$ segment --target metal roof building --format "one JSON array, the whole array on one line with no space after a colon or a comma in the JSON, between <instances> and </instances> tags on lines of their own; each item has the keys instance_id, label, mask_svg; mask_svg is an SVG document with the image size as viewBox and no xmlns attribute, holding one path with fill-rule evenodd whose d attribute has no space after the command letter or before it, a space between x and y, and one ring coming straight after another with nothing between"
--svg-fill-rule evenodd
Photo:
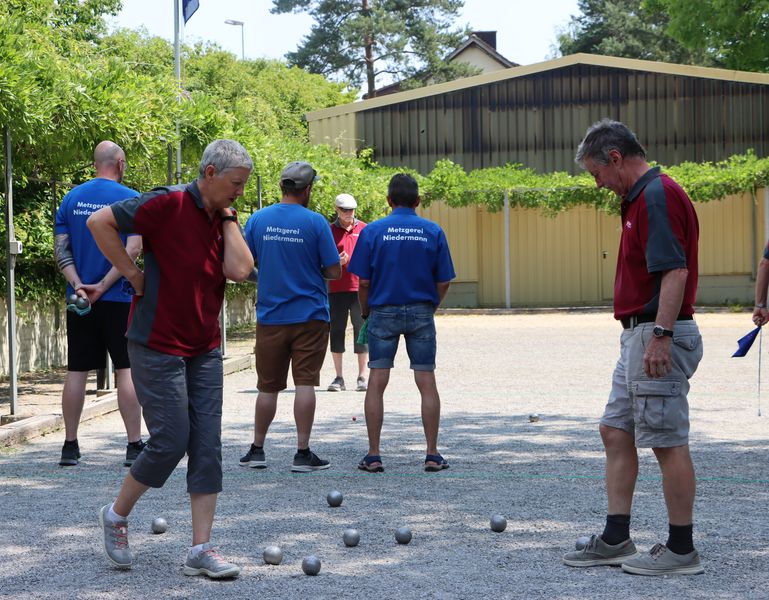
<instances>
[{"instance_id":1,"label":"metal roof building","mask_svg":"<svg viewBox=\"0 0 769 600\"><path fill-rule=\"evenodd\" d=\"M560 171L577 172L572 156L588 125L606 116L621 120L637 132L651 159L667 166L685 161L715 161L752 149L760 156L769 156L769 75L583 54L577 54L528 66L521 66L382 97L307 113L311 142L329 144L349 153L373 147L375 160L387 166L407 166L427 174L438 159L449 158L469 170L520 162L541 172Z\"/></svg>"}]
</instances>

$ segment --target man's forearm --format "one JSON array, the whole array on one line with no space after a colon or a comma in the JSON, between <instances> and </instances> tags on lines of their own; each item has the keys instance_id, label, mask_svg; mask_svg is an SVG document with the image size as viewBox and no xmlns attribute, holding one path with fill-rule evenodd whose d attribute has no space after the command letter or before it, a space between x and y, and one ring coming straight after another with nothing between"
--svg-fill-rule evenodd
<instances>
[{"instance_id":1,"label":"man's forearm","mask_svg":"<svg viewBox=\"0 0 769 600\"><path fill-rule=\"evenodd\" d=\"M120 274L130 280L142 273L129 254L120 238L116 223L110 207L108 206L93 213L87 220L87 224L101 252L113 265Z\"/></svg>"},{"instance_id":2,"label":"man's forearm","mask_svg":"<svg viewBox=\"0 0 769 600\"><path fill-rule=\"evenodd\" d=\"M767 288L769 285L769 260L763 258L760 262L757 270L755 290L755 306L765 308L767 304Z\"/></svg>"},{"instance_id":3,"label":"man's forearm","mask_svg":"<svg viewBox=\"0 0 769 600\"><path fill-rule=\"evenodd\" d=\"M672 329L680 312L687 280L688 278L688 269L680 268L664 272L661 282L658 308L655 323L667 329Z\"/></svg>"},{"instance_id":4,"label":"man's forearm","mask_svg":"<svg viewBox=\"0 0 769 600\"><path fill-rule=\"evenodd\" d=\"M436 282L436 288L437 292L439 301L438 306L442 303L448 291L450 286L450 282Z\"/></svg>"},{"instance_id":5,"label":"man's forearm","mask_svg":"<svg viewBox=\"0 0 769 600\"><path fill-rule=\"evenodd\" d=\"M362 280L359 282L358 297L362 316L367 317L369 313L368 299L369 295L369 282Z\"/></svg>"}]
</instances>

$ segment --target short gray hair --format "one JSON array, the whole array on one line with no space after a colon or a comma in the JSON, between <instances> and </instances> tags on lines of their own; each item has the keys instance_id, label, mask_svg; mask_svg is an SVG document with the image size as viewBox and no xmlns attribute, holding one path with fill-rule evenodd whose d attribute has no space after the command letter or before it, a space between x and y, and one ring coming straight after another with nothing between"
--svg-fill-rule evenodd
<instances>
[{"instance_id":1,"label":"short gray hair","mask_svg":"<svg viewBox=\"0 0 769 600\"><path fill-rule=\"evenodd\" d=\"M618 150L623 157L632 156L646 158L646 152L634 133L623 123L606 118L590 126L578 148L574 161L581 166L587 158L599 165L605 165L609 163L609 151Z\"/></svg>"},{"instance_id":2,"label":"short gray hair","mask_svg":"<svg viewBox=\"0 0 769 600\"><path fill-rule=\"evenodd\" d=\"M205 149L202 156L199 168L199 174L201 178L205 176L205 170L207 166L211 165L215 167L217 174L221 174L224 170L234 168L245 168L250 171L253 170L253 162L247 150L239 143L233 140L225 139L217 139L210 143Z\"/></svg>"}]
</instances>

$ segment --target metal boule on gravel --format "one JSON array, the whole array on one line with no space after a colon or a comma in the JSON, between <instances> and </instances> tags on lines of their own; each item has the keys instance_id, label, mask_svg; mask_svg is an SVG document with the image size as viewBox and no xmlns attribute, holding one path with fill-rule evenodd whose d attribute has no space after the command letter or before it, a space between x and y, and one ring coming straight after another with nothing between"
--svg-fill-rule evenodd
<instances>
[{"instance_id":1,"label":"metal boule on gravel","mask_svg":"<svg viewBox=\"0 0 769 600\"><path fill-rule=\"evenodd\" d=\"M333 490L328 493L327 498L328 505L332 507L340 507L343 501L343 497L342 493L336 490Z\"/></svg>"},{"instance_id":2,"label":"metal boule on gravel","mask_svg":"<svg viewBox=\"0 0 769 600\"><path fill-rule=\"evenodd\" d=\"M360 540L360 536L359 532L355 529L346 529L343 533L343 539L345 546L352 547L357 546Z\"/></svg>"},{"instance_id":3,"label":"metal boule on gravel","mask_svg":"<svg viewBox=\"0 0 769 600\"><path fill-rule=\"evenodd\" d=\"M498 514L491 516L490 523L490 527L492 531L497 532L502 532L506 529L507 523L506 519L503 515Z\"/></svg>"},{"instance_id":4,"label":"metal boule on gravel","mask_svg":"<svg viewBox=\"0 0 769 600\"><path fill-rule=\"evenodd\" d=\"M591 536L580 536L576 541L575 546L576 550L581 550L586 547L589 543L591 539Z\"/></svg>"},{"instance_id":5,"label":"metal boule on gravel","mask_svg":"<svg viewBox=\"0 0 769 600\"><path fill-rule=\"evenodd\" d=\"M156 534L161 534L166 532L168 528L167 522L163 517L158 517L152 520L151 528L152 532Z\"/></svg>"},{"instance_id":6,"label":"metal boule on gravel","mask_svg":"<svg viewBox=\"0 0 769 600\"><path fill-rule=\"evenodd\" d=\"M311 555L304 558L302 562L302 568L303 572L307 575L314 576L320 572L321 568L321 562L319 558L315 555Z\"/></svg>"},{"instance_id":7,"label":"metal boule on gravel","mask_svg":"<svg viewBox=\"0 0 769 600\"><path fill-rule=\"evenodd\" d=\"M283 553L280 547L273 545L266 547L263 553L263 559L266 564L279 565L282 561L283 557Z\"/></svg>"},{"instance_id":8,"label":"metal boule on gravel","mask_svg":"<svg viewBox=\"0 0 769 600\"><path fill-rule=\"evenodd\" d=\"M412 537L412 533L410 529L406 526L402 526L397 529L395 533L395 537L396 541L400 544L407 544L411 541Z\"/></svg>"},{"instance_id":9,"label":"metal boule on gravel","mask_svg":"<svg viewBox=\"0 0 769 600\"><path fill-rule=\"evenodd\" d=\"M533 423L533 422L537 422L541 419L540 418L539 414L535 413L533 413L529 415L529 421Z\"/></svg>"}]
</instances>

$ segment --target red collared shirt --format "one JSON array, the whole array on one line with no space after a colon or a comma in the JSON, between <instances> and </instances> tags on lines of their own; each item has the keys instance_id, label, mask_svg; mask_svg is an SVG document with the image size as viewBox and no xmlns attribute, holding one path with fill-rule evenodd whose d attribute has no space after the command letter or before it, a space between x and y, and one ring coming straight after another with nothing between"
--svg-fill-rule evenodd
<instances>
[{"instance_id":1,"label":"red collared shirt","mask_svg":"<svg viewBox=\"0 0 769 600\"><path fill-rule=\"evenodd\" d=\"M361 231L367 224L355 218L352 226L349 231L343 228L337 219L331 225L331 230L339 253L345 251L351 259ZM349 262L342 266L342 275L340 279L329 281L329 293L348 292L354 292L359 290L359 278L347 270Z\"/></svg>"}]
</instances>

